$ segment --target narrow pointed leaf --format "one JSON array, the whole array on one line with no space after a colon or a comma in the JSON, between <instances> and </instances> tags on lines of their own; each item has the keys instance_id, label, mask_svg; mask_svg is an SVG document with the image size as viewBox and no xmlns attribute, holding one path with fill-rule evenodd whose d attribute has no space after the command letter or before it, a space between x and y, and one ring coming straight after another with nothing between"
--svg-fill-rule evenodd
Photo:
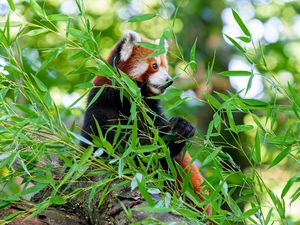
<instances>
[{"instance_id":1,"label":"narrow pointed leaf","mask_svg":"<svg viewBox=\"0 0 300 225\"><path fill-rule=\"evenodd\" d=\"M251 35L248 29L240 17L237 13L237 12L232 9L232 13L234 18L243 32L246 36L250 37Z\"/></svg>"},{"instance_id":2,"label":"narrow pointed leaf","mask_svg":"<svg viewBox=\"0 0 300 225\"><path fill-rule=\"evenodd\" d=\"M148 14L144 14L133 17L128 20L128 22L139 22L149 20L155 17L157 15L154 13L150 13Z\"/></svg>"}]
</instances>

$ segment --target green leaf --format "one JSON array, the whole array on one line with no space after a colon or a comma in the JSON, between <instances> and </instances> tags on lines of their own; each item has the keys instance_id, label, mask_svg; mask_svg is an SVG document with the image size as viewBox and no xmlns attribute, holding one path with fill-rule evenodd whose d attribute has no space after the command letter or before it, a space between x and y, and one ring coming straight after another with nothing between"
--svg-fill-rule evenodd
<instances>
[{"instance_id":1,"label":"green leaf","mask_svg":"<svg viewBox=\"0 0 300 225\"><path fill-rule=\"evenodd\" d=\"M231 129L235 129L236 126L234 118L232 112L230 108L227 108L226 111L228 119L229 124Z\"/></svg>"},{"instance_id":2,"label":"green leaf","mask_svg":"<svg viewBox=\"0 0 300 225\"><path fill-rule=\"evenodd\" d=\"M62 205L66 203L65 199L59 196L51 196L50 199L51 204Z\"/></svg>"},{"instance_id":3,"label":"green leaf","mask_svg":"<svg viewBox=\"0 0 300 225\"><path fill-rule=\"evenodd\" d=\"M172 33L170 29L168 27L165 31L164 29L163 36L164 37L168 40L170 40L172 37Z\"/></svg>"},{"instance_id":4,"label":"green leaf","mask_svg":"<svg viewBox=\"0 0 300 225\"><path fill-rule=\"evenodd\" d=\"M239 36L241 37L237 37L238 39L246 43L250 43L251 41L251 37Z\"/></svg>"},{"instance_id":5,"label":"green leaf","mask_svg":"<svg viewBox=\"0 0 300 225\"><path fill-rule=\"evenodd\" d=\"M42 92L46 92L48 90L44 83L37 77L36 76L32 76L36 83L38 87Z\"/></svg>"},{"instance_id":6,"label":"green leaf","mask_svg":"<svg viewBox=\"0 0 300 225\"><path fill-rule=\"evenodd\" d=\"M30 3L31 7L35 13L39 16L44 18L45 16L44 10L41 8L35 0L30 0Z\"/></svg>"},{"instance_id":7,"label":"green leaf","mask_svg":"<svg viewBox=\"0 0 300 225\"><path fill-rule=\"evenodd\" d=\"M93 87L94 85L90 82L85 82L83 83L82 83L75 85L76 88L85 89L89 89Z\"/></svg>"},{"instance_id":8,"label":"green leaf","mask_svg":"<svg viewBox=\"0 0 300 225\"><path fill-rule=\"evenodd\" d=\"M51 14L53 15L48 15L48 19L51 21L65 21L69 19L69 16L64 14Z\"/></svg>"},{"instance_id":9,"label":"green leaf","mask_svg":"<svg viewBox=\"0 0 300 225\"><path fill-rule=\"evenodd\" d=\"M272 214L273 208L271 208L268 213L265 221L265 225L267 225L270 221Z\"/></svg>"},{"instance_id":10,"label":"green leaf","mask_svg":"<svg viewBox=\"0 0 300 225\"><path fill-rule=\"evenodd\" d=\"M58 49L54 49L47 57L43 62L41 66L36 73L38 74L41 71L47 67L49 63L55 59L64 49L65 48L56 48Z\"/></svg>"},{"instance_id":11,"label":"green leaf","mask_svg":"<svg viewBox=\"0 0 300 225\"><path fill-rule=\"evenodd\" d=\"M160 46L156 44L154 44L147 42L137 42L136 44L144 48L155 50L161 49L160 48Z\"/></svg>"},{"instance_id":12,"label":"green leaf","mask_svg":"<svg viewBox=\"0 0 300 225\"><path fill-rule=\"evenodd\" d=\"M295 137L291 136L286 136L288 135L282 136L272 136L268 135L267 138L268 141L273 144L282 145L286 146L287 145L291 145L297 142L297 139Z\"/></svg>"},{"instance_id":13,"label":"green leaf","mask_svg":"<svg viewBox=\"0 0 300 225\"><path fill-rule=\"evenodd\" d=\"M259 208L255 207L251 209L250 209L243 213L243 217L246 218L247 218L255 214L258 210L258 209Z\"/></svg>"},{"instance_id":14,"label":"green leaf","mask_svg":"<svg viewBox=\"0 0 300 225\"><path fill-rule=\"evenodd\" d=\"M138 185L138 182L142 182L143 177L142 174L138 173L136 173L133 178L131 184L131 188L132 192Z\"/></svg>"},{"instance_id":15,"label":"green leaf","mask_svg":"<svg viewBox=\"0 0 300 225\"><path fill-rule=\"evenodd\" d=\"M255 155L258 163L262 162L261 161L261 149L260 142L259 133L257 130L255 138Z\"/></svg>"},{"instance_id":16,"label":"green leaf","mask_svg":"<svg viewBox=\"0 0 300 225\"><path fill-rule=\"evenodd\" d=\"M28 220L33 218L40 214L40 213L48 208L51 204L49 200L48 201L44 201L36 205L35 209L36 207L36 210L35 211L25 218L25 220Z\"/></svg>"},{"instance_id":17,"label":"green leaf","mask_svg":"<svg viewBox=\"0 0 300 225\"><path fill-rule=\"evenodd\" d=\"M252 86L252 83L254 76L253 72L248 80L247 87L245 93L247 94L249 90L250 90Z\"/></svg>"},{"instance_id":18,"label":"green leaf","mask_svg":"<svg viewBox=\"0 0 300 225\"><path fill-rule=\"evenodd\" d=\"M294 103L296 104L299 109L300 109L300 100L299 96L295 90L294 86L293 88L292 85L289 83L288 82L288 87L289 91Z\"/></svg>"},{"instance_id":19,"label":"green leaf","mask_svg":"<svg viewBox=\"0 0 300 225\"><path fill-rule=\"evenodd\" d=\"M246 36L250 37L251 35L248 29L240 17L237 13L237 12L232 9L232 13L234 18L243 32Z\"/></svg>"},{"instance_id":20,"label":"green leaf","mask_svg":"<svg viewBox=\"0 0 300 225\"><path fill-rule=\"evenodd\" d=\"M217 155L218 155L222 148L221 147L217 147L212 151L213 152L209 154L205 159L201 165L201 168L203 168L207 165L213 160L216 159Z\"/></svg>"},{"instance_id":21,"label":"green leaf","mask_svg":"<svg viewBox=\"0 0 300 225\"><path fill-rule=\"evenodd\" d=\"M149 205L153 207L155 205L154 201L153 201L151 196L148 192L147 190L144 182L140 182L137 180L139 190L144 199L146 200Z\"/></svg>"},{"instance_id":22,"label":"green leaf","mask_svg":"<svg viewBox=\"0 0 300 225\"><path fill-rule=\"evenodd\" d=\"M279 153L271 163L269 167L270 168L276 165L284 159L290 152L290 148L289 147Z\"/></svg>"},{"instance_id":23,"label":"green leaf","mask_svg":"<svg viewBox=\"0 0 300 225\"><path fill-rule=\"evenodd\" d=\"M146 58L152 58L159 55L163 54L167 51L166 50L165 48L162 48L148 55Z\"/></svg>"},{"instance_id":24,"label":"green leaf","mask_svg":"<svg viewBox=\"0 0 300 225\"><path fill-rule=\"evenodd\" d=\"M15 195L8 195L8 194L1 191L0 192L0 201L1 199L0 203L3 199L3 201L7 201L11 202L14 201L18 201L20 200L19 196Z\"/></svg>"},{"instance_id":25,"label":"green leaf","mask_svg":"<svg viewBox=\"0 0 300 225\"><path fill-rule=\"evenodd\" d=\"M221 129L221 118L219 114L218 113L217 111L215 114L214 112L213 119L213 124L216 129L217 129L218 133L220 133Z\"/></svg>"},{"instance_id":26,"label":"green leaf","mask_svg":"<svg viewBox=\"0 0 300 225\"><path fill-rule=\"evenodd\" d=\"M296 182L300 182L300 178L299 175L294 175L296 176L291 177L288 181L283 189L281 194L281 198L285 198L284 197L290 189L292 185Z\"/></svg>"},{"instance_id":27,"label":"green leaf","mask_svg":"<svg viewBox=\"0 0 300 225\"><path fill-rule=\"evenodd\" d=\"M230 128L230 130L231 130L237 133L244 132L246 132L252 130L254 127L251 125L243 124L245 125L235 125L235 126Z\"/></svg>"},{"instance_id":28,"label":"green leaf","mask_svg":"<svg viewBox=\"0 0 300 225\"><path fill-rule=\"evenodd\" d=\"M149 20L157 16L156 15L155 13L147 13L149 14L144 14L133 17L128 20L128 22L139 22Z\"/></svg>"},{"instance_id":29,"label":"green leaf","mask_svg":"<svg viewBox=\"0 0 300 225\"><path fill-rule=\"evenodd\" d=\"M211 95L207 93L204 93L204 95L209 104L211 104L214 108L219 109L219 108L221 104L218 100Z\"/></svg>"},{"instance_id":30,"label":"green leaf","mask_svg":"<svg viewBox=\"0 0 300 225\"><path fill-rule=\"evenodd\" d=\"M28 195L29 194L36 193L40 191L46 187L47 185L48 184L41 183L36 185L23 190L20 194L20 196Z\"/></svg>"},{"instance_id":31,"label":"green leaf","mask_svg":"<svg viewBox=\"0 0 300 225\"><path fill-rule=\"evenodd\" d=\"M215 62L216 51L214 51L214 55L211 63L210 61L208 64L207 72L207 76L205 82L207 86L208 84L209 83L211 79L214 66Z\"/></svg>"},{"instance_id":32,"label":"green leaf","mask_svg":"<svg viewBox=\"0 0 300 225\"><path fill-rule=\"evenodd\" d=\"M48 32L48 30L44 28L40 28L42 29L36 29L28 31L30 32L25 33L25 35L30 36L36 36L40 34L42 34Z\"/></svg>"},{"instance_id":33,"label":"green leaf","mask_svg":"<svg viewBox=\"0 0 300 225\"><path fill-rule=\"evenodd\" d=\"M235 70L237 71L224 71L217 74L219 75L227 77L232 76L251 76L252 74L252 72L248 71L239 71Z\"/></svg>"},{"instance_id":34,"label":"green leaf","mask_svg":"<svg viewBox=\"0 0 300 225\"><path fill-rule=\"evenodd\" d=\"M252 99L242 99L242 100L246 105L255 106L261 107L265 107L269 105L268 103L260 100Z\"/></svg>"},{"instance_id":35,"label":"green leaf","mask_svg":"<svg viewBox=\"0 0 300 225\"><path fill-rule=\"evenodd\" d=\"M93 143L81 135L71 132L69 133L71 134L78 140L88 145L93 145Z\"/></svg>"},{"instance_id":36,"label":"green leaf","mask_svg":"<svg viewBox=\"0 0 300 225\"><path fill-rule=\"evenodd\" d=\"M85 150L84 151L80 158L79 165L79 166L87 162L91 156L93 152L93 148L94 150L93 146L90 146Z\"/></svg>"},{"instance_id":37,"label":"green leaf","mask_svg":"<svg viewBox=\"0 0 300 225\"><path fill-rule=\"evenodd\" d=\"M194 70L196 69L196 64L197 66L196 61L196 52L197 38L194 42L194 43L190 51L190 61L189 63L193 71Z\"/></svg>"},{"instance_id":38,"label":"green leaf","mask_svg":"<svg viewBox=\"0 0 300 225\"><path fill-rule=\"evenodd\" d=\"M260 119L257 115L253 114L252 113L252 117L257 126L263 131L266 132L265 129L260 122Z\"/></svg>"},{"instance_id":39,"label":"green leaf","mask_svg":"<svg viewBox=\"0 0 300 225\"><path fill-rule=\"evenodd\" d=\"M18 211L14 213L12 213L6 217L0 220L1 222L1 220L7 222L13 221L13 220L22 215L26 213L25 211ZM4 222L3 224L5 224Z\"/></svg>"},{"instance_id":40,"label":"green leaf","mask_svg":"<svg viewBox=\"0 0 300 225\"><path fill-rule=\"evenodd\" d=\"M238 49L244 53L247 51L238 43L232 38L229 36L225 34L224 34L234 46L238 48Z\"/></svg>"},{"instance_id":41,"label":"green leaf","mask_svg":"<svg viewBox=\"0 0 300 225\"><path fill-rule=\"evenodd\" d=\"M12 11L15 11L15 5L13 0L7 0L8 3Z\"/></svg>"},{"instance_id":42,"label":"green leaf","mask_svg":"<svg viewBox=\"0 0 300 225\"><path fill-rule=\"evenodd\" d=\"M103 91L105 87L105 85L104 85L100 88L99 89L93 98L90 102L88 106L87 107L88 109L91 105L95 104L94 103L99 97Z\"/></svg>"}]
</instances>

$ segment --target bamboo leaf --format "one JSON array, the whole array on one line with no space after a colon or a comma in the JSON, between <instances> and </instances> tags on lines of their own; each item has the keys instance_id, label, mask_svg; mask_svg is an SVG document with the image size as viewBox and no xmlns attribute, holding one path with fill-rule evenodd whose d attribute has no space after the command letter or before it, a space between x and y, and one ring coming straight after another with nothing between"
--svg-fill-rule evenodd
<instances>
[{"instance_id":1,"label":"bamboo leaf","mask_svg":"<svg viewBox=\"0 0 300 225\"><path fill-rule=\"evenodd\" d=\"M216 51L214 51L214 55L212 61L208 63L207 74L207 75L205 82L207 86L208 84L209 83L211 79L214 66L215 62Z\"/></svg>"},{"instance_id":2,"label":"bamboo leaf","mask_svg":"<svg viewBox=\"0 0 300 225\"><path fill-rule=\"evenodd\" d=\"M156 44L154 44L147 42L137 42L136 44L144 48L151 49L152 50L156 50L160 49L160 46Z\"/></svg>"},{"instance_id":3,"label":"bamboo leaf","mask_svg":"<svg viewBox=\"0 0 300 225\"><path fill-rule=\"evenodd\" d=\"M146 200L149 205L153 207L155 203L154 202L152 199L151 195L149 194L147 190L144 182L140 182L137 180L139 190L144 199Z\"/></svg>"},{"instance_id":4,"label":"bamboo leaf","mask_svg":"<svg viewBox=\"0 0 300 225\"><path fill-rule=\"evenodd\" d=\"M13 0L7 0L8 3L12 11L15 11L15 5Z\"/></svg>"},{"instance_id":5,"label":"bamboo leaf","mask_svg":"<svg viewBox=\"0 0 300 225\"><path fill-rule=\"evenodd\" d=\"M224 34L234 46L238 48L238 49L244 53L247 51L237 42L232 38L229 36L225 34Z\"/></svg>"},{"instance_id":6,"label":"bamboo leaf","mask_svg":"<svg viewBox=\"0 0 300 225\"><path fill-rule=\"evenodd\" d=\"M194 43L190 51L190 61L189 63L192 69L195 70L196 68L196 64L197 66L196 61L196 52L197 38L194 42Z\"/></svg>"},{"instance_id":7,"label":"bamboo leaf","mask_svg":"<svg viewBox=\"0 0 300 225\"><path fill-rule=\"evenodd\" d=\"M33 37L34 36L38 36L36 35L42 34L48 32L48 30L44 28L40 28L42 29L36 29L28 31L30 32L25 33L25 35Z\"/></svg>"},{"instance_id":8,"label":"bamboo leaf","mask_svg":"<svg viewBox=\"0 0 300 225\"><path fill-rule=\"evenodd\" d=\"M262 162L261 161L261 149L260 142L259 133L257 130L255 138L255 149L254 147L255 151L255 155L258 163Z\"/></svg>"},{"instance_id":9,"label":"bamboo leaf","mask_svg":"<svg viewBox=\"0 0 300 225\"><path fill-rule=\"evenodd\" d=\"M45 15L44 11L35 0L30 0L30 4L34 12L39 16L43 18L45 17Z\"/></svg>"},{"instance_id":10,"label":"bamboo leaf","mask_svg":"<svg viewBox=\"0 0 300 225\"><path fill-rule=\"evenodd\" d=\"M218 73L218 75L225 76L225 77L234 76L251 76L252 74L253 73L249 71L245 71L239 70L240 71L235 70L237 71L225 71Z\"/></svg>"},{"instance_id":11,"label":"bamboo leaf","mask_svg":"<svg viewBox=\"0 0 300 225\"><path fill-rule=\"evenodd\" d=\"M251 37L239 36L241 37L237 37L238 39L246 43L250 43L251 41Z\"/></svg>"},{"instance_id":12,"label":"bamboo leaf","mask_svg":"<svg viewBox=\"0 0 300 225\"><path fill-rule=\"evenodd\" d=\"M285 186L282 191L281 196L281 198L285 198L284 197L290 189L295 182L300 182L300 178L299 175L296 175L294 176L288 180Z\"/></svg>"},{"instance_id":13,"label":"bamboo leaf","mask_svg":"<svg viewBox=\"0 0 300 225\"><path fill-rule=\"evenodd\" d=\"M204 95L209 104L211 104L214 108L219 109L219 108L221 104L218 100L211 95L207 93L204 93Z\"/></svg>"},{"instance_id":14,"label":"bamboo leaf","mask_svg":"<svg viewBox=\"0 0 300 225\"><path fill-rule=\"evenodd\" d=\"M154 13L147 13L149 14L144 14L133 17L128 20L128 22L140 22L152 19L152 18L156 17L156 14Z\"/></svg>"},{"instance_id":15,"label":"bamboo leaf","mask_svg":"<svg viewBox=\"0 0 300 225\"><path fill-rule=\"evenodd\" d=\"M43 92L44 92L48 91L47 87L45 85L38 77L34 76L32 76L36 83L39 89Z\"/></svg>"},{"instance_id":16,"label":"bamboo leaf","mask_svg":"<svg viewBox=\"0 0 300 225\"><path fill-rule=\"evenodd\" d=\"M237 12L232 9L232 13L234 18L243 32L246 36L250 37L251 35L248 29L240 17L237 13Z\"/></svg>"},{"instance_id":17,"label":"bamboo leaf","mask_svg":"<svg viewBox=\"0 0 300 225\"><path fill-rule=\"evenodd\" d=\"M53 50L47 57L43 62L42 64L36 73L37 74L48 66L50 62L51 62L62 52L64 48L58 48L54 50Z\"/></svg>"},{"instance_id":18,"label":"bamboo leaf","mask_svg":"<svg viewBox=\"0 0 300 225\"><path fill-rule=\"evenodd\" d=\"M279 153L271 163L269 166L269 168L270 168L276 165L282 161L290 152L290 148L289 147Z\"/></svg>"}]
</instances>

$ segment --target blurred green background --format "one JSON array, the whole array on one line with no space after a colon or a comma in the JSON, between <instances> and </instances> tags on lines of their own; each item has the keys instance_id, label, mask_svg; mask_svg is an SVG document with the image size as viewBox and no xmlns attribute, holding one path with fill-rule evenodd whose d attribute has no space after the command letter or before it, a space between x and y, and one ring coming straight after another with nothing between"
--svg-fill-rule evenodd
<instances>
[{"instance_id":1,"label":"blurred green background","mask_svg":"<svg viewBox=\"0 0 300 225\"><path fill-rule=\"evenodd\" d=\"M96 49L103 58L107 57L112 46L121 38L124 31L129 30L134 30L149 38L154 39L160 38L165 29L169 27L172 22L171 18L177 13L173 29L176 35L178 45L170 41L169 55L170 73L175 78L175 86L184 91L175 94L188 97L185 101L173 108L172 101L163 101L166 110L168 115L181 115L196 124L200 132L205 135L214 112L204 100L204 93L210 93L214 96L214 90L224 94L229 90L235 92L241 91L239 95L242 98L262 100L271 104L275 102L281 105L287 104L287 97L277 86L278 82L285 89L291 83L300 93L300 1L286 0L240 0L236 1L208 0L199 1L175 0L164 1L150 0L115 1L111 0L85 0L86 14L100 48ZM68 48L60 54L56 54L52 61L40 71L41 64L47 59L54 49L60 49L66 44L63 36L60 40L59 35L39 30L39 35L33 32L19 38L20 49L25 70L29 73L37 73L37 77L48 87L51 96L57 105L63 109L69 106L84 93L85 89L80 84L91 81L94 75L92 69L95 65L75 48ZM280 194L288 179L299 172L299 158L285 158L278 166L268 169L267 165L277 156L281 149L273 145L263 144L262 149L262 162L257 169L267 184L275 194ZM9 12L11 24L11 36L16 35L22 25L26 22L37 24L44 24L49 22L41 20L32 9L28 1L16 0L17 9L11 13L7 1L0 0L0 17L2 29ZM253 44L257 47L261 46L265 54L266 67L258 63L254 66L249 63L245 57L240 54L224 34L234 37L242 36L242 32L232 16L231 8L235 9L246 24L253 37L253 43L243 44L254 58ZM72 0L48 0L39 2L48 15L61 14L53 22L59 28L58 32L64 33L68 25L63 14L75 19L68 21L77 29L83 29L83 22L77 18L78 12L76 2ZM295 122L286 114L278 110L275 123L266 122L266 112L257 110L256 114L267 130L283 136L287 128ZM75 119L79 128L86 103L82 99L68 110L63 111L62 118L69 127ZM245 93L249 77L223 77L215 74L226 70L251 70L255 73L250 90ZM285 195L287 215L294 221L300 221L300 200L297 201L289 208L289 194ZM141 14L151 12L157 12L160 16L141 23L129 23L128 18ZM197 68L194 72L185 66L184 60L188 61L191 49L195 40L197 44L196 53ZM250 115L236 111L234 115L236 124L251 124L257 128ZM247 171L248 165L240 154L229 147L224 147L243 170ZM253 144L256 132L252 130L239 135L246 150L249 144ZM10 76L4 67L9 63L5 57L1 57L4 52L1 47L0 51L0 73L6 76ZM212 77L209 83L206 82L208 66L215 57ZM224 131L223 135L230 143L232 138ZM206 177L213 176L213 171L207 170ZM294 185L291 190L299 190L299 186ZM166 94L172 99L173 91ZM195 100L193 96L198 97L204 101ZM296 129L300 131L299 123ZM216 139L216 144L222 141ZM273 80L279 81L274 84Z\"/></svg>"}]
</instances>

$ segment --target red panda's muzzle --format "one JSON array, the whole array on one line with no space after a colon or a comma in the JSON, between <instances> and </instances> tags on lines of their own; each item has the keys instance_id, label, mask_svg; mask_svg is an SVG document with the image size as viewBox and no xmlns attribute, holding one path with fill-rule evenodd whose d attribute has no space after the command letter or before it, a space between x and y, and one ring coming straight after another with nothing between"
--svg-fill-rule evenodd
<instances>
[{"instance_id":1,"label":"red panda's muzzle","mask_svg":"<svg viewBox=\"0 0 300 225\"><path fill-rule=\"evenodd\" d=\"M150 82L149 81L147 85L149 90L153 95L159 95L163 93L167 88L173 84L173 80L169 78L165 81L165 82L160 85L156 84L153 84Z\"/></svg>"}]
</instances>

